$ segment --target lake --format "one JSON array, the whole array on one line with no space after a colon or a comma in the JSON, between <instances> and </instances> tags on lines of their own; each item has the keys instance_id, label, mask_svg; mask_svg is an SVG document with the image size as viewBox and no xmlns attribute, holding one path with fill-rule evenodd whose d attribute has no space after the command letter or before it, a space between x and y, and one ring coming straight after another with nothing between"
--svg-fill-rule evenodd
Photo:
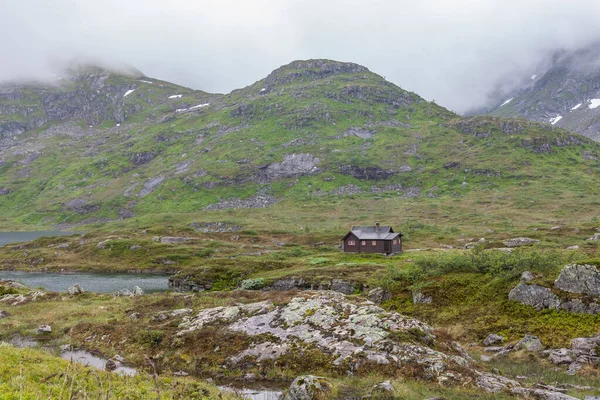
<instances>
[{"instance_id":1,"label":"lake","mask_svg":"<svg viewBox=\"0 0 600 400\"><path fill-rule=\"evenodd\" d=\"M52 231L32 231L28 232L0 232L0 247L11 243L24 242L31 241L41 237L66 236L70 236L76 234L76 232Z\"/></svg>"},{"instance_id":2,"label":"lake","mask_svg":"<svg viewBox=\"0 0 600 400\"><path fill-rule=\"evenodd\" d=\"M119 291L123 289L133 290L133 286L139 286L145 293L163 292L168 290L168 276L164 275L138 274L112 274L90 273L51 273L16 271L0 271L0 279L13 280L32 288L36 288L43 287L46 291L61 292L65 292L75 283L79 284L85 291L110 293Z\"/></svg>"}]
</instances>

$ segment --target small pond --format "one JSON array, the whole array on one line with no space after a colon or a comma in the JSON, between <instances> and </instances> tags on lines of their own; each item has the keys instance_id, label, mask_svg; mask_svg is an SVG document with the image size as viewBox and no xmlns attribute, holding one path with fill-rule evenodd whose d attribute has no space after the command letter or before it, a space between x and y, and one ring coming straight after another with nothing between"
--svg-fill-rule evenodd
<instances>
[{"instance_id":1,"label":"small pond","mask_svg":"<svg viewBox=\"0 0 600 400\"><path fill-rule=\"evenodd\" d=\"M93 367L102 370L106 370L107 359L97 356L87 351L83 350L68 350L61 353L61 357L66 360L75 362L79 363L83 365ZM137 373L135 369L127 366L119 365L113 372L123 375L133 376Z\"/></svg>"},{"instance_id":2,"label":"small pond","mask_svg":"<svg viewBox=\"0 0 600 400\"><path fill-rule=\"evenodd\" d=\"M0 247L10 243L25 242L34 240L41 237L69 236L76 234L76 232L54 231L31 231L29 232L0 232Z\"/></svg>"},{"instance_id":3,"label":"small pond","mask_svg":"<svg viewBox=\"0 0 600 400\"><path fill-rule=\"evenodd\" d=\"M0 279L16 281L26 286L33 288L43 287L46 291L61 292L65 292L74 284L79 284L85 291L111 293L126 289L133 290L133 286L139 286L145 293L163 292L168 290L168 276L164 275L138 274L114 274L80 273L51 273L16 271L0 271Z\"/></svg>"},{"instance_id":4,"label":"small pond","mask_svg":"<svg viewBox=\"0 0 600 400\"><path fill-rule=\"evenodd\" d=\"M283 396L283 392L279 390L263 388L238 388L230 386L218 386L223 391L232 392L245 399L250 400L281 400Z\"/></svg>"}]
</instances>

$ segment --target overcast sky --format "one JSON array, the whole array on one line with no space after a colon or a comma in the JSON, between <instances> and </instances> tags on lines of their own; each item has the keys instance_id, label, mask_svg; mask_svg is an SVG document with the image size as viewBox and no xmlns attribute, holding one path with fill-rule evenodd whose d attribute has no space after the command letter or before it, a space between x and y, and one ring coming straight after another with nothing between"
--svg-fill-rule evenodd
<instances>
[{"instance_id":1,"label":"overcast sky","mask_svg":"<svg viewBox=\"0 0 600 400\"><path fill-rule=\"evenodd\" d=\"M246 0L0 0L0 80L48 74L50 64L77 57L100 59L107 63L127 63L139 69L149 76L208 91L224 93L251 84L279 66L296 59L323 58L357 62L402 87L458 112L481 105L498 84L536 72L536 67L553 49L582 47L600 38L600 1L594 0Z\"/></svg>"}]
</instances>

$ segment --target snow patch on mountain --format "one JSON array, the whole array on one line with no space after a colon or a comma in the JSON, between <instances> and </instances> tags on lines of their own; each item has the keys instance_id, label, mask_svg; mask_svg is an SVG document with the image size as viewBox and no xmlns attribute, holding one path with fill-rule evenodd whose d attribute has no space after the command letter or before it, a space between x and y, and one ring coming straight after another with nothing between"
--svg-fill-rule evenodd
<instances>
[{"instance_id":1,"label":"snow patch on mountain","mask_svg":"<svg viewBox=\"0 0 600 400\"><path fill-rule=\"evenodd\" d=\"M505 101L505 102L500 105L500 107L501 107L511 102L514 98L511 98Z\"/></svg>"},{"instance_id":2,"label":"snow patch on mountain","mask_svg":"<svg viewBox=\"0 0 600 400\"><path fill-rule=\"evenodd\" d=\"M589 109L594 109L600 106L600 99L590 99L589 102L590 102L589 107Z\"/></svg>"},{"instance_id":3,"label":"snow patch on mountain","mask_svg":"<svg viewBox=\"0 0 600 400\"><path fill-rule=\"evenodd\" d=\"M551 118L550 121L551 124L554 125L558 122L563 118L561 115L557 115L555 118Z\"/></svg>"},{"instance_id":4,"label":"snow patch on mountain","mask_svg":"<svg viewBox=\"0 0 600 400\"><path fill-rule=\"evenodd\" d=\"M127 97L127 96L135 91L135 89L131 89L129 90L125 93L123 97Z\"/></svg>"}]
</instances>

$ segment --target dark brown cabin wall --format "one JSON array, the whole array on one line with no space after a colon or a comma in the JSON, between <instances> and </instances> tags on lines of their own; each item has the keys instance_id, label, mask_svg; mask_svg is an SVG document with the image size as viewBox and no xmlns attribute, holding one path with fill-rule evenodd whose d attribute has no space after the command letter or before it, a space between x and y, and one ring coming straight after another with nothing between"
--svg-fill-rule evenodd
<instances>
[{"instance_id":1,"label":"dark brown cabin wall","mask_svg":"<svg viewBox=\"0 0 600 400\"><path fill-rule=\"evenodd\" d=\"M375 240L376 244L374 247L372 244L373 240L364 240L366 243L366 245L360 245L360 252L363 253L385 253L384 245L384 241L382 240ZM363 242L361 240L359 244Z\"/></svg>"},{"instance_id":2,"label":"dark brown cabin wall","mask_svg":"<svg viewBox=\"0 0 600 400\"><path fill-rule=\"evenodd\" d=\"M356 253L360 252L360 243L358 239L355 235L351 234L344 241L344 251L347 252ZM350 246L349 247L348 242L352 240L354 240L356 244L355 246Z\"/></svg>"}]
</instances>

